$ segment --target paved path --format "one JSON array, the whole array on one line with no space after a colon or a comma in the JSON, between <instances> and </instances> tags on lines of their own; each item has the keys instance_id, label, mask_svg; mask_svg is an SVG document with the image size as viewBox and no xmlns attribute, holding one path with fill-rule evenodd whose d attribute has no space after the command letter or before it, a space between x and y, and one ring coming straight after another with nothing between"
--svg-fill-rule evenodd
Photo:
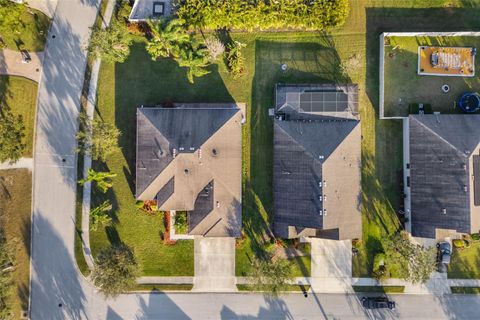
<instances>
[{"instance_id":1,"label":"paved path","mask_svg":"<svg viewBox=\"0 0 480 320\"><path fill-rule=\"evenodd\" d=\"M23 63L22 60L21 52L8 49L0 50L0 74L20 76L39 82L41 71L42 64L44 53L42 52L33 52L29 53L32 60L28 63Z\"/></svg>"},{"instance_id":2,"label":"paved path","mask_svg":"<svg viewBox=\"0 0 480 320\"><path fill-rule=\"evenodd\" d=\"M91 182L86 182L83 186L82 213L81 229L82 233L82 248L86 263L90 270L93 270L94 266L94 260L91 252L90 243L90 227L89 223L90 219L91 191ZM101 59L96 59L93 64L90 77L86 107L86 114L89 120L93 121L96 102L99 71L100 71ZM101 28L105 28L110 22L116 2L115 0L109 0L105 13L104 22ZM92 157L87 153L84 157L84 162L83 175L84 177L88 176L88 172L92 164ZM88 134L92 134L90 131Z\"/></svg>"},{"instance_id":3,"label":"paved path","mask_svg":"<svg viewBox=\"0 0 480 320\"><path fill-rule=\"evenodd\" d=\"M31 271L31 319L63 319L236 319L391 319L395 318L416 319L476 319L480 306L480 297L475 295L468 296L454 295L437 296L399 295L394 298L398 307L394 312L373 313L365 312L359 305L359 296L340 294L309 294L307 298L300 294L281 295L278 299L267 298L260 294L125 294L113 299L106 299L80 275L74 260L76 167L76 161L74 152L77 118L85 65L85 45L99 5L99 0L70 0L59 2L47 46L42 79L39 86L34 177L34 190Z\"/></svg>"},{"instance_id":4,"label":"paved path","mask_svg":"<svg viewBox=\"0 0 480 320\"><path fill-rule=\"evenodd\" d=\"M32 8L36 9L42 12L46 15L51 18L53 18L58 1L59 0L27 0L28 6ZM69 1L67 0L62 0L65 1Z\"/></svg>"},{"instance_id":5,"label":"paved path","mask_svg":"<svg viewBox=\"0 0 480 320\"><path fill-rule=\"evenodd\" d=\"M33 158L20 158L18 161L12 164L11 164L8 162L0 163L0 170L17 169L25 168L31 171L32 171L33 167Z\"/></svg>"},{"instance_id":6,"label":"paved path","mask_svg":"<svg viewBox=\"0 0 480 320\"><path fill-rule=\"evenodd\" d=\"M235 276L235 238L214 238L195 237L194 242L194 264L195 274L193 291L210 292L232 292L236 291Z\"/></svg>"}]
</instances>

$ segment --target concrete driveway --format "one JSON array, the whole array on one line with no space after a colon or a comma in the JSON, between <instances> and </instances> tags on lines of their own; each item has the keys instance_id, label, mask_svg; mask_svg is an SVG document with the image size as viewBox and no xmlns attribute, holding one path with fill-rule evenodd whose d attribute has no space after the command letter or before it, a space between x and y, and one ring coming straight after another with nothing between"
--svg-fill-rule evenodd
<instances>
[{"instance_id":1,"label":"concrete driveway","mask_svg":"<svg viewBox=\"0 0 480 320\"><path fill-rule=\"evenodd\" d=\"M8 49L4 49L0 51L0 74L20 76L39 82L40 77L43 58L44 55L43 52L29 52L32 60L28 63L23 63L22 60L21 52Z\"/></svg>"},{"instance_id":2,"label":"concrete driveway","mask_svg":"<svg viewBox=\"0 0 480 320\"><path fill-rule=\"evenodd\" d=\"M314 291L327 292L352 292L351 282L352 278L352 248L350 240L341 241L314 238L310 239L311 245L311 272L312 288Z\"/></svg>"},{"instance_id":3,"label":"concrete driveway","mask_svg":"<svg viewBox=\"0 0 480 320\"><path fill-rule=\"evenodd\" d=\"M199 237L195 237L194 242L194 264L195 274L193 291L208 292L229 292L236 291L235 276L235 238Z\"/></svg>"}]
</instances>

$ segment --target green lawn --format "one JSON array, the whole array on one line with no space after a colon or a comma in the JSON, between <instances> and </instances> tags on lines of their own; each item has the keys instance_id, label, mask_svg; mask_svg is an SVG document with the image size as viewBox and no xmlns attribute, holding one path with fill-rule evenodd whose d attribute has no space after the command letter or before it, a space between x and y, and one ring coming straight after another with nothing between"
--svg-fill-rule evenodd
<instances>
[{"instance_id":1,"label":"green lawn","mask_svg":"<svg viewBox=\"0 0 480 320\"><path fill-rule=\"evenodd\" d=\"M25 141L27 145L24 155L26 157L32 157L33 147L33 135L35 122L37 89L37 83L31 80L22 77L12 76L0 75L0 101L6 104L12 111L15 115L22 115L25 127L26 128L25 133L26 137Z\"/></svg>"},{"instance_id":2,"label":"green lawn","mask_svg":"<svg viewBox=\"0 0 480 320\"><path fill-rule=\"evenodd\" d=\"M451 292L454 294L480 294L480 287L451 287Z\"/></svg>"},{"instance_id":3,"label":"green lawn","mask_svg":"<svg viewBox=\"0 0 480 320\"><path fill-rule=\"evenodd\" d=\"M474 243L468 248L462 250L458 250L454 248L450 265L448 271L448 277L454 279L454 278L461 279L466 279L471 278L480 279L480 243Z\"/></svg>"},{"instance_id":4,"label":"green lawn","mask_svg":"<svg viewBox=\"0 0 480 320\"><path fill-rule=\"evenodd\" d=\"M21 310L28 310L29 288L30 258L29 254L30 248L31 205L31 188L32 184L31 173L25 169L17 169L13 170L0 170L0 228L4 230L6 239L14 255L14 261L15 268L12 275L13 281L13 285L10 297L6 302L11 308L15 319L21 319Z\"/></svg>"},{"instance_id":5,"label":"green lawn","mask_svg":"<svg viewBox=\"0 0 480 320\"><path fill-rule=\"evenodd\" d=\"M23 45L23 48L31 52L43 51L51 21L49 17L37 10L29 8L26 9L21 18L24 26L19 33L11 32L0 34L8 49L15 50L19 50L19 46Z\"/></svg>"},{"instance_id":6,"label":"green lawn","mask_svg":"<svg viewBox=\"0 0 480 320\"><path fill-rule=\"evenodd\" d=\"M412 103L418 103L431 104L433 111L439 111L443 113L456 113L461 111L455 105L461 95L467 91L480 91L480 78L453 77L421 76L417 75L418 53L418 47L422 45L435 46L480 47L480 37L390 37L386 38L385 55L385 116L408 116L408 106ZM445 84L450 85L450 92L444 94L440 87ZM480 63L477 58L475 62L475 69L478 75L480 68Z\"/></svg>"},{"instance_id":7,"label":"green lawn","mask_svg":"<svg viewBox=\"0 0 480 320\"><path fill-rule=\"evenodd\" d=\"M354 292L365 293L373 293L371 292L380 293L403 293L405 288L404 286L353 286L353 288Z\"/></svg>"},{"instance_id":8,"label":"green lawn","mask_svg":"<svg viewBox=\"0 0 480 320\"><path fill-rule=\"evenodd\" d=\"M145 52L142 41L135 41L130 59L123 64L101 66L98 109L100 117L115 123L123 133L121 140L122 152L115 155L107 162L108 168L117 173L114 190L108 195L113 201L118 222L112 230L103 230L91 234L94 253L108 242L107 231L113 241L122 240L132 245L148 274L189 274L193 273L191 243L167 247L160 243L158 234L163 228L160 218L146 216L135 210L130 181L133 181L134 168L135 108L142 104L155 104L167 101L190 102L244 102L248 103L247 120L243 130L243 227L244 237L237 245L236 263L238 276L248 272L252 255L263 252L270 244L269 227L272 213L272 121L268 118L267 109L273 105L273 85L278 82L351 82L359 84L362 137L363 238L358 256L353 258L353 276L370 276L373 255L382 249L381 240L401 227L395 212L400 204L400 182L402 162L402 127L400 121L379 121L378 114L379 75L378 70L379 34L384 31L444 31L448 29L463 30L475 29L480 24L478 8L469 8L473 3L462 1L429 1L427 5L414 0L400 1L352 0L350 15L345 25L327 35L320 33L256 33L248 34L234 33L232 37L247 44L244 50L247 75L234 81L227 72L223 62L211 66L209 75L196 80L194 86L187 83L184 70L177 67L174 61L166 60L153 63ZM361 66L346 77L337 71L339 63L354 54L360 55ZM309 274L309 258L305 257L296 262L295 275ZM286 73L279 70L282 63L289 65ZM466 8L454 8L463 4Z\"/></svg>"}]
</instances>

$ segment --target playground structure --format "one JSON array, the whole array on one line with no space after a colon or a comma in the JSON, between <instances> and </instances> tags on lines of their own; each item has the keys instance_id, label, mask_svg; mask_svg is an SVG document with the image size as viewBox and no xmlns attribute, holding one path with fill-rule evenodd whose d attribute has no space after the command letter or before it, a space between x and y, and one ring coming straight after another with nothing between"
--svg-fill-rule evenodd
<instances>
[{"instance_id":1,"label":"playground structure","mask_svg":"<svg viewBox=\"0 0 480 320\"><path fill-rule=\"evenodd\" d=\"M473 77L475 74L475 62L476 48L472 47L448 47L426 46L418 46L418 68L417 73L420 75L443 76L462 77Z\"/></svg>"}]
</instances>

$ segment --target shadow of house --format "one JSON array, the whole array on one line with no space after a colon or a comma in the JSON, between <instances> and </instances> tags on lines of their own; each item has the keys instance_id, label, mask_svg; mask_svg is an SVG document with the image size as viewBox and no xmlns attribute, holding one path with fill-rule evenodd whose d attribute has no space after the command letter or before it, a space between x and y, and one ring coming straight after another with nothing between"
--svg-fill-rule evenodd
<instances>
[{"instance_id":1,"label":"shadow of house","mask_svg":"<svg viewBox=\"0 0 480 320\"><path fill-rule=\"evenodd\" d=\"M136 109L142 105L150 106L155 105L172 104L172 102L191 103L205 103L234 102L233 98L228 91L218 71L218 65L210 65L207 69L211 72L203 77L196 79L194 85L190 84L185 76L180 75L185 73L185 68L180 68L173 59L162 59L158 61L153 61L146 51L144 42L134 42L130 49L130 57L123 63L114 64L114 87L115 97L111 100L115 103L104 110L102 115L108 121L114 121L116 126L122 133L119 140L119 144L128 166L129 177L135 177L136 149ZM134 184L133 179L128 181L133 190ZM105 110L115 110L111 114L107 114Z\"/></svg>"}]
</instances>

